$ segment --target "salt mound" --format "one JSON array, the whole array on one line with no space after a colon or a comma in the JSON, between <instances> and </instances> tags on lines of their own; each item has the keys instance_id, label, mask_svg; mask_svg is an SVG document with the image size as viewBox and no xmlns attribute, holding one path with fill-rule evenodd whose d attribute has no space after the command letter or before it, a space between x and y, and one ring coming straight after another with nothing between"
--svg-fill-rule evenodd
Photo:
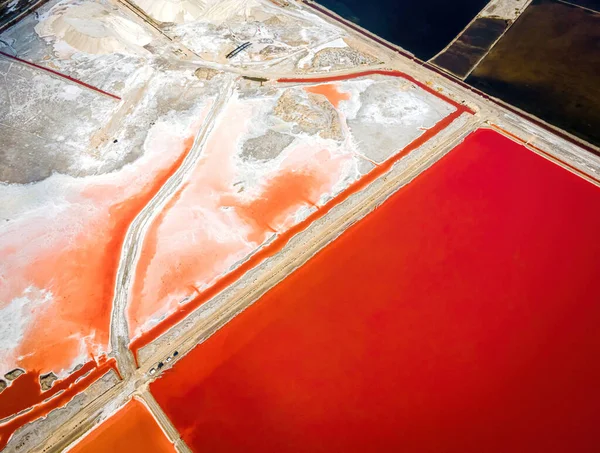
<instances>
[{"instance_id":1,"label":"salt mound","mask_svg":"<svg viewBox=\"0 0 600 453\"><path fill-rule=\"evenodd\" d=\"M203 12L205 8L205 1L201 0L135 0L135 3L147 14L155 20L162 22L167 22L179 24L196 20Z\"/></svg>"},{"instance_id":2,"label":"salt mound","mask_svg":"<svg viewBox=\"0 0 600 453\"><path fill-rule=\"evenodd\" d=\"M153 39L141 26L117 14L98 3L85 2L80 4L66 6L62 3L58 4L49 11L48 16L37 25L35 29L39 36L56 38L55 48L64 43L79 51L92 54L126 53L143 54L148 52L142 47L147 44Z\"/></svg>"}]
</instances>

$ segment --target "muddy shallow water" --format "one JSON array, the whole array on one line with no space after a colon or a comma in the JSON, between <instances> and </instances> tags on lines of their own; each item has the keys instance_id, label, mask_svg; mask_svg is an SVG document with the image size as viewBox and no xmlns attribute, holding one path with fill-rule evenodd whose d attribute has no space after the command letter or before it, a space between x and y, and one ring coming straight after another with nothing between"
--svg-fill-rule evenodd
<instances>
[{"instance_id":1,"label":"muddy shallow water","mask_svg":"<svg viewBox=\"0 0 600 453\"><path fill-rule=\"evenodd\" d=\"M509 25L505 19L485 17L476 19L469 26L446 51L436 57L433 61L434 64L461 78L466 77L472 69L484 56L505 31Z\"/></svg>"},{"instance_id":2,"label":"muddy shallow water","mask_svg":"<svg viewBox=\"0 0 600 453\"><path fill-rule=\"evenodd\" d=\"M598 83L598 69L600 65L600 14L586 9L556 1L546 0L535 0L493 48L467 79L469 83L491 95L510 103L595 145L600 145L600 87Z\"/></svg>"}]
</instances>

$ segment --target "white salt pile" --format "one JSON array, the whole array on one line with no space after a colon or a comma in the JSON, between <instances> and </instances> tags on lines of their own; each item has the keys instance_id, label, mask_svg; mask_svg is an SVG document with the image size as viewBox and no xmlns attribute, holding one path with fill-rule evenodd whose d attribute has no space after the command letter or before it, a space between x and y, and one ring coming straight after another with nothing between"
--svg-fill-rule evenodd
<instances>
[{"instance_id":1,"label":"white salt pile","mask_svg":"<svg viewBox=\"0 0 600 453\"><path fill-rule=\"evenodd\" d=\"M64 51L65 44L77 51L93 54L125 53L142 54L148 53L143 47L153 39L141 26L100 4L89 2L85 2L78 4L66 4L61 2L51 9L35 28L40 37L56 39L54 49Z\"/></svg>"}]
</instances>

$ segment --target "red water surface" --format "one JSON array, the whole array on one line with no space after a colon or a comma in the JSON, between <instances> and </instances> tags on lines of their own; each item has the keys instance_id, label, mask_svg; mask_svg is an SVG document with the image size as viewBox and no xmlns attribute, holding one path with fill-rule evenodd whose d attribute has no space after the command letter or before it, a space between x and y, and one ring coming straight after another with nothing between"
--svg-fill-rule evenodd
<instances>
[{"instance_id":1,"label":"red water surface","mask_svg":"<svg viewBox=\"0 0 600 453\"><path fill-rule=\"evenodd\" d=\"M151 391L189 445L195 452L362 452L366 451L439 452L596 452L600 444L597 431L600 420L600 337L598 330L600 307L597 284L600 273L600 188L493 131L484 129L471 134L464 142L349 230L151 384Z\"/></svg>"},{"instance_id":2,"label":"red water surface","mask_svg":"<svg viewBox=\"0 0 600 453\"><path fill-rule=\"evenodd\" d=\"M339 91L337 84L324 84L307 87L304 89L308 92L315 94L320 94L325 96L336 109L342 100L350 100L350 93L343 93Z\"/></svg>"},{"instance_id":3,"label":"red water surface","mask_svg":"<svg viewBox=\"0 0 600 453\"><path fill-rule=\"evenodd\" d=\"M175 448L165 435L151 414L142 403L134 399L85 437L69 451L76 453L122 452L133 453L155 453L176 452Z\"/></svg>"}]
</instances>

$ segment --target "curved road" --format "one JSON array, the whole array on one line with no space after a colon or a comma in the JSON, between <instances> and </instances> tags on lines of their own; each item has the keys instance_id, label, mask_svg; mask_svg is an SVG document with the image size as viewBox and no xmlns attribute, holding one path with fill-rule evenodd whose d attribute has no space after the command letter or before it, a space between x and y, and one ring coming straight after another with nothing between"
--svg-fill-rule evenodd
<instances>
[{"instance_id":1,"label":"curved road","mask_svg":"<svg viewBox=\"0 0 600 453\"><path fill-rule=\"evenodd\" d=\"M130 339L127 318L127 304L137 261L139 257L144 237L151 224L153 218L181 186L183 182L193 171L202 153L203 146L216 118L233 93L235 77L231 74L225 74L227 79L219 93L193 144L191 149L181 165L152 199L138 214L128 229L123 245L115 283L110 325L110 344L112 352L117 361L119 371L124 378L130 376L136 368L135 358L129 348Z\"/></svg>"}]
</instances>

